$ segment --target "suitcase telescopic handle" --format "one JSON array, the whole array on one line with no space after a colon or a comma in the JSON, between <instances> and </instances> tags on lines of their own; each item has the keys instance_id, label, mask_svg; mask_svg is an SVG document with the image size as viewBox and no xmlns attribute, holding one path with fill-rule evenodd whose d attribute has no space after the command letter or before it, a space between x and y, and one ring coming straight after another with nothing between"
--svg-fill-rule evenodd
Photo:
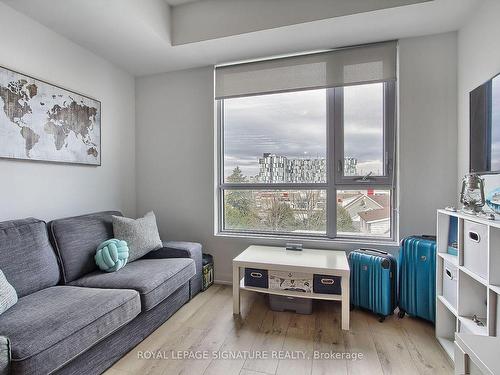
<instances>
[{"instance_id":1,"label":"suitcase telescopic handle","mask_svg":"<svg viewBox=\"0 0 500 375\"><path fill-rule=\"evenodd\" d=\"M434 235L427 235L424 234L420 235L420 238L424 239L433 240L435 241L436 240L436 236Z\"/></svg>"},{"instance_id":2,"label":"suitcase telescopic handle","mask_svg":"<svg viewBox=\"0 0 500 375\"><path fill-rule=\"evenodd\" d=\"M365 252L372 252L384 255L388 255L388 253L384 251L379 250L370 248L360 248L362 249L358 249Z\"/></svg>"}]
</instances>

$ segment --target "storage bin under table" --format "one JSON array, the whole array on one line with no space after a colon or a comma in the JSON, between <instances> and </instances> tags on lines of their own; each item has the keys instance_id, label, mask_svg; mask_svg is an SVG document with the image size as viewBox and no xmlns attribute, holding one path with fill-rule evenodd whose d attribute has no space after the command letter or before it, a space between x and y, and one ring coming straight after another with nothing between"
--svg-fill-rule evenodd
<instances>
[{"instance_id":1,"label":"storage bin under table","mask_svg":"<svg viewBox=\"0 0 500 375\"><path fill-rule=\"evenodd\" d=\"M337 276L325 275L314 274L313 279L313 292L315 293L330 294L341 295L341 277Z\"/></svg>"},{"instance_id":2,"label":"storage bin under table","mask_svg":"<svg viewBox=\"0 0 500 375\"><path fill-rule=\"evenodd\" d=\"M488 256L488 226L483 224L477 223L466 220L464 222L464 246L463 263L464 267L481 277L487 280Z\"/></svg>"},{"instance_id":3,"label":"storage bin under table","mask_svg":"<svg viewBox=\"0 0 500 375\"><path fill-rule=\"evenodd\" d=\"M264 288L269 288L269 282L268 271L264 269L254 268L245 268L245 272L244 285L247 286L257 287Z\"/></svg>"},{"instance_id":4,"label":"storage bin under table","mask_svg":"<svg viewBox=\"0 0 500 375\"><path fill-rule=\"evenodd\" d=\"M269 302L271 310L280 312L287 311L291 311L300 314L312 314L312 299L286 296L274 295L269 295Z\"/></svg>"}]
</instances>

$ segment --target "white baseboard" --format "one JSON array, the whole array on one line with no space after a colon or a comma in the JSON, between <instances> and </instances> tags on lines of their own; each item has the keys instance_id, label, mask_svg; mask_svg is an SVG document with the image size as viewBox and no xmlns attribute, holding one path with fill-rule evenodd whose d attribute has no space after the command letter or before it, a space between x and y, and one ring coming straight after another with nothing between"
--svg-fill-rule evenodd
<instances>
[{"instance_id":1,"label":"white baseboard","mask_svg":"<svg viewBox=\"0 0 500 375\"><path fill-rule=\"evenodd\" d=\"M214 284L225 285L232 285L232 282L223 280L214 280Z\"/></svg>"}]
</instances>

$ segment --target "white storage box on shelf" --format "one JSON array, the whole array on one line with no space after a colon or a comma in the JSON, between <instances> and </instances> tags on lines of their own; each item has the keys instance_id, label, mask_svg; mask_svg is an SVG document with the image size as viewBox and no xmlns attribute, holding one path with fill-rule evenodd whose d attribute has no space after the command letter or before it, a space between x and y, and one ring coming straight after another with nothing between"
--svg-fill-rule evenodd
<instances>
[{"instance_id":1,"label":"white storage box on shelf","mask_svg":"<svg viewBox=\"0 0 500 375\"><path fill-rule=\"evenodd\" d=\"M458 289L457 274L457 267L448 261L444 261L443 274L443 296L448 303L456 310L457 308L457 293Z\"/></svg>"},{"instance_id":2,"label":"white storage box on shelf","mask_svg":"<svg viewBox=\"0 0 500 375\"><path fill-rule=\"evenodd\" d=\"M269 288L277 290L288 290L307 293L313 293L313 274L300 272L293 272L283 271L269 270Z\"/></svg>"},{"instance_id":3,"label":"white storage box on shelf","mask_svg":"<svg viewBox=\"0 0 500 375\"><path fill-rule=\"evenodd\" d=\"M488 226L483 224L478 223L467 220L465 220L463 225L464 229L463 262L463 266L472 272L485 279L487 278L488 262Z\"/></svg>"}]
</instances>

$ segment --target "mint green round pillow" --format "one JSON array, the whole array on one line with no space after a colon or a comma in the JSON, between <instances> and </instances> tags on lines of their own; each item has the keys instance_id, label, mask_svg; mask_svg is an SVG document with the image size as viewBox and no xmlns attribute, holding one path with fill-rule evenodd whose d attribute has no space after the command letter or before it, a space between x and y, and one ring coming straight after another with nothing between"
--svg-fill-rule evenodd
<instances>
[{"instance_id":1,"label":"mint green round pillow","mask_svg":"<svg viewBox=\"0 0 500 375\"><path fill-rule=\"evenodd\" d=\"M115 239L112 239L102 242L98 247L94 258L98 267L102 270L108 272L114 272L125 266L129 257L129 249L126 241Z\"/></svg>"}]
</instances>

